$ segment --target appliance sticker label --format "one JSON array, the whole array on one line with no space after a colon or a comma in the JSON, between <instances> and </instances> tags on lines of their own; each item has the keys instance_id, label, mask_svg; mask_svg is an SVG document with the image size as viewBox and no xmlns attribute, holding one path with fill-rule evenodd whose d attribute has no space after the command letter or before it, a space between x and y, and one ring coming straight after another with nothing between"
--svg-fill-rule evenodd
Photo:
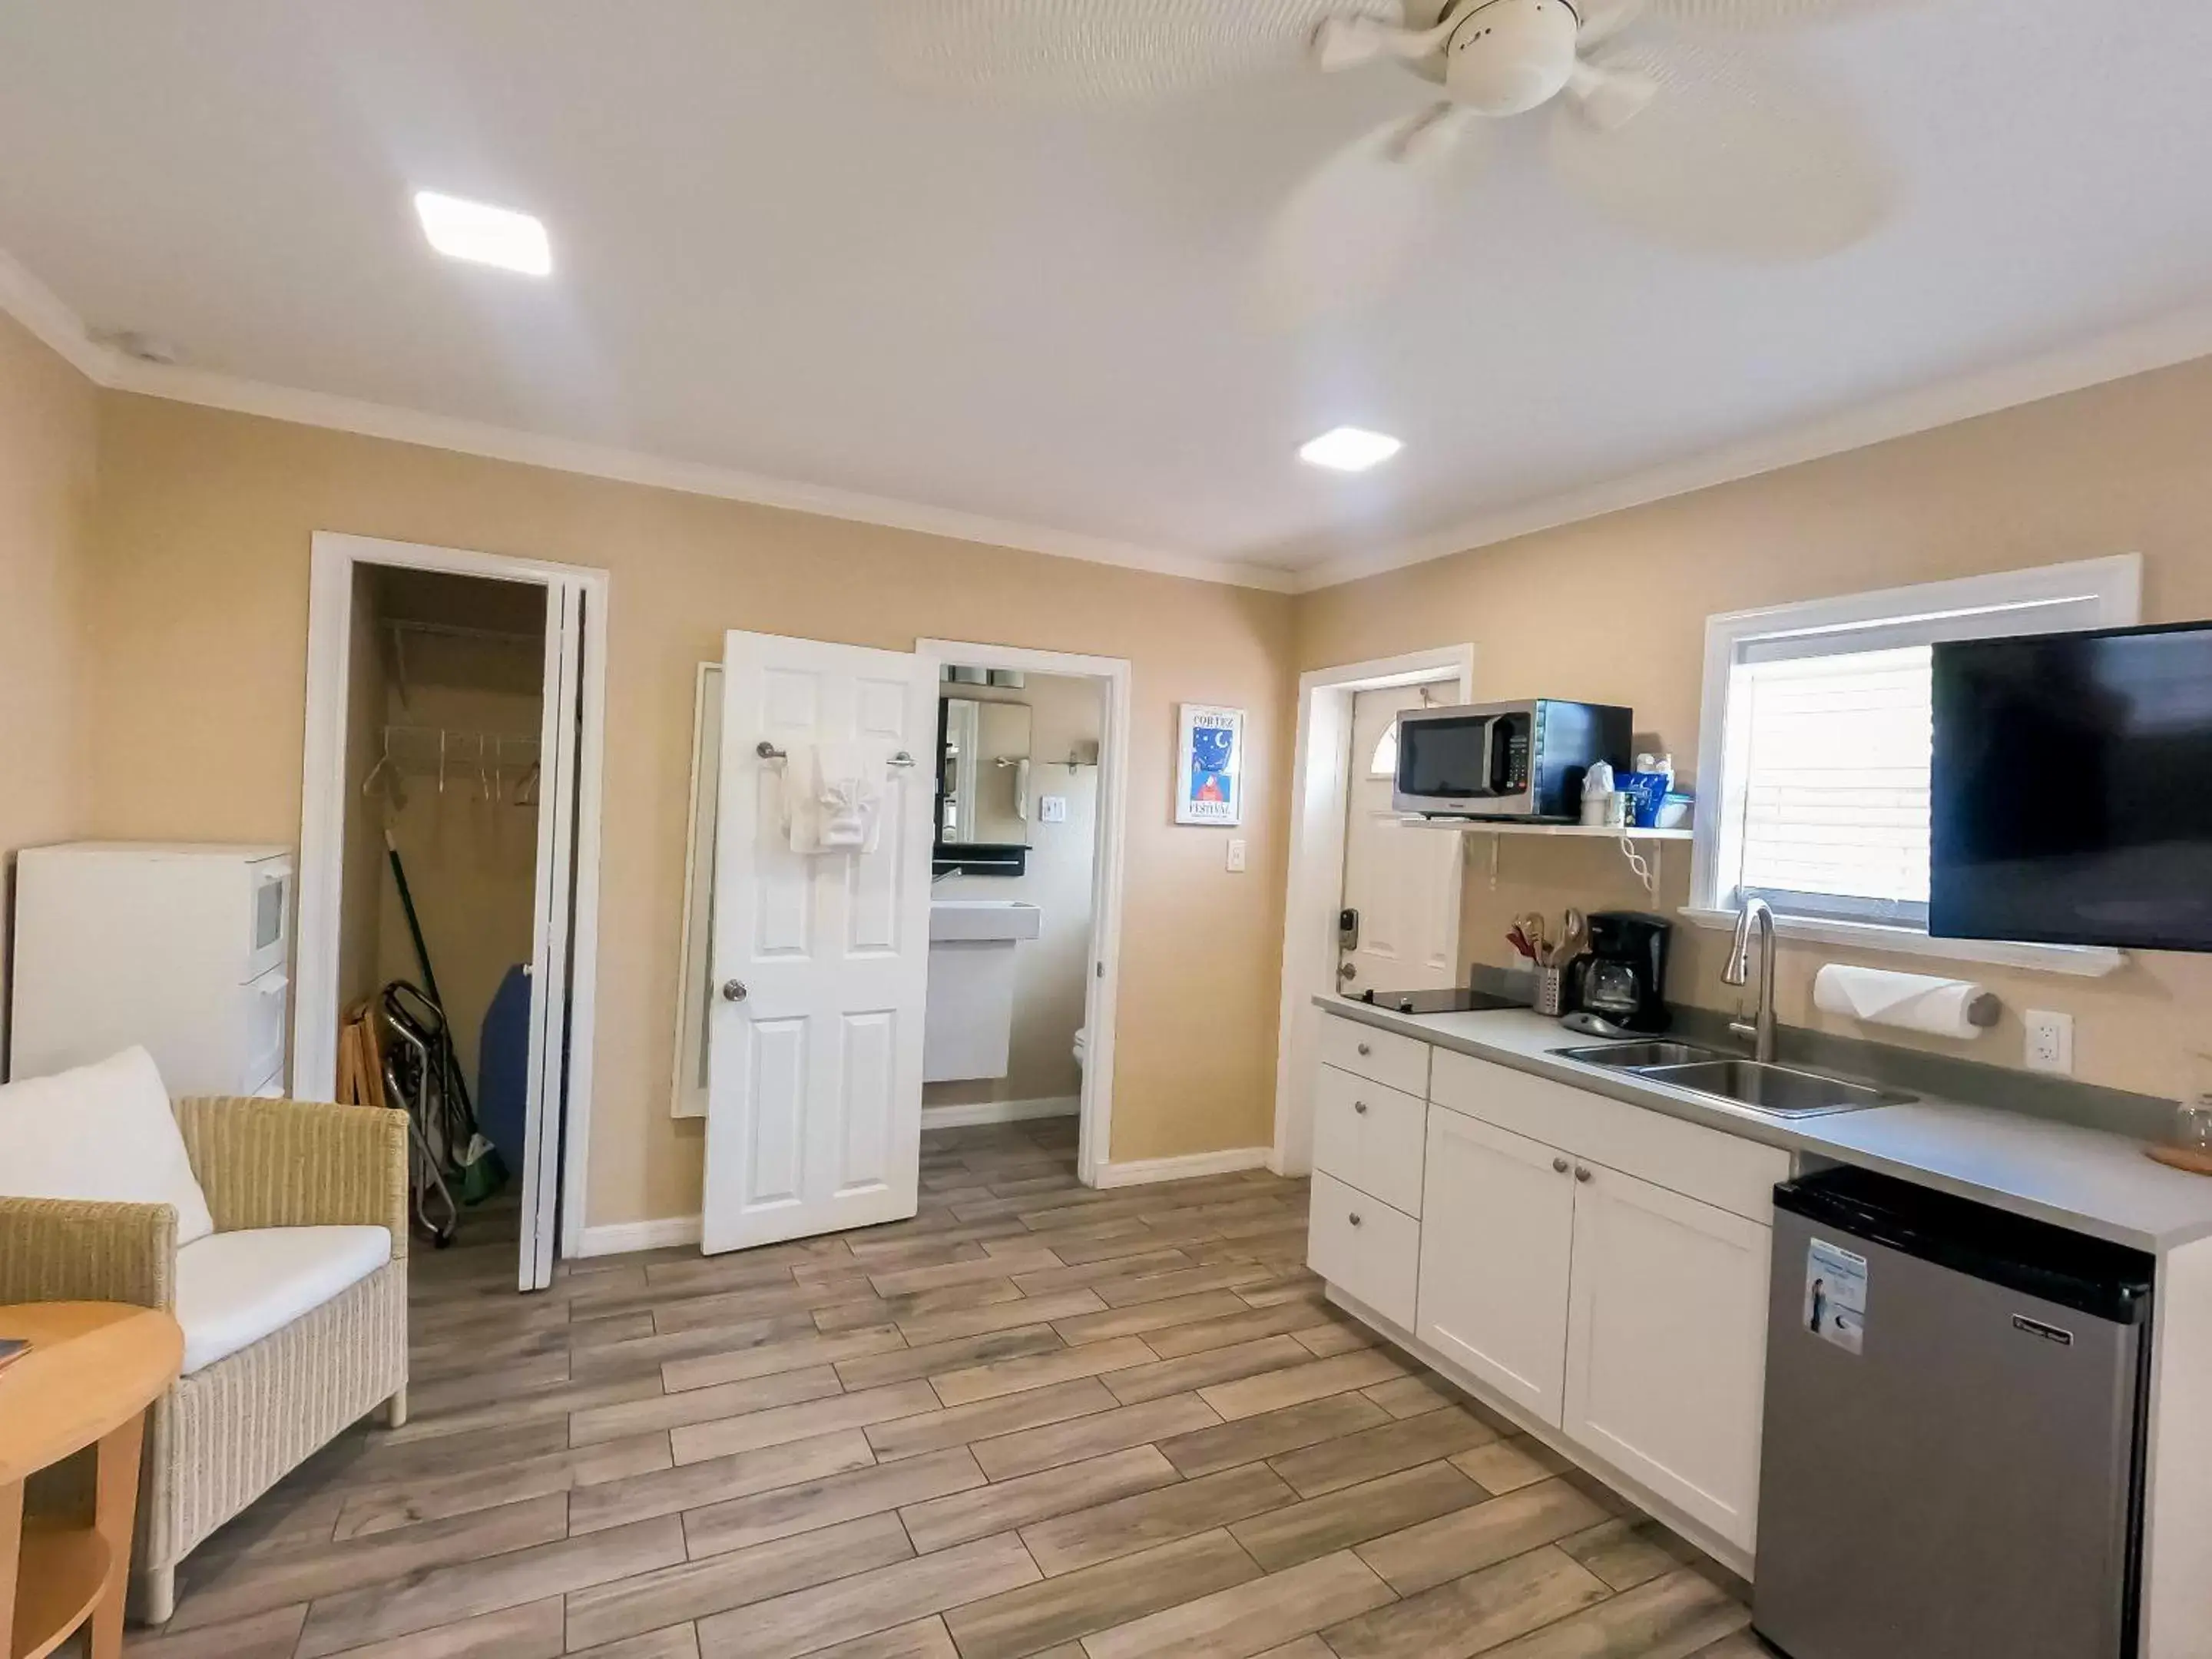
<instances>
[{"instance_id":1,"label":"appliance sticker label","mask_svg":"<svg viewBox=\"0 0 2212 1659\"><path fill-rule=\"evenodd\" d=\"M1810 1242L1808 1256L1803 1315L1809 1332L1851 1354L1862 1353L1868 1290L1868 1263L1865 1257L1816 1237Z\"/></svg>"}]
</instances>

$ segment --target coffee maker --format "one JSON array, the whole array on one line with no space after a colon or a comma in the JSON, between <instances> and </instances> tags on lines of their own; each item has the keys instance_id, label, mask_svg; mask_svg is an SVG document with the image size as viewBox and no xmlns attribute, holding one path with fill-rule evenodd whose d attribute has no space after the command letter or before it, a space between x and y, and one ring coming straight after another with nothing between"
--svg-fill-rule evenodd
<instances>
[{"instance_id":1,"label":"coffee maker","mask_svg":"<svg viewBox=\"0 0 2212 1659\"><path fill-rule=\"evenodd\" d=\"M1671 1018L1664 1000L1666 960L1671 924L1658 916L1637 912L1599 912L1588 917L1589 948L1571 966L1568 987L1570 1007L1590 1014L1625 1032L1653 1033L1666 1030Z\"/></svg>"}]
</instances>

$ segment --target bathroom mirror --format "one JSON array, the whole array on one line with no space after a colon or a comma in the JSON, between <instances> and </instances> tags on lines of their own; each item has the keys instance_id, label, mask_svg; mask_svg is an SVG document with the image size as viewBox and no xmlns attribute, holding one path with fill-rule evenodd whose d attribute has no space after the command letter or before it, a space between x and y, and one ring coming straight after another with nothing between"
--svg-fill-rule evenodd
<instances>
[{"instance_id":1,"label":"bathroom mirror","mask_svg":"<svg viewBox=\"0 0 2212 1659\"><path fill-rule=\"evenodd\" d=\"M1024 702L949 694L940 698L939 756L937 833L940 860L963 848L1025 848L1030 842L1031 708Z\"/></svg>"}]
</instances>

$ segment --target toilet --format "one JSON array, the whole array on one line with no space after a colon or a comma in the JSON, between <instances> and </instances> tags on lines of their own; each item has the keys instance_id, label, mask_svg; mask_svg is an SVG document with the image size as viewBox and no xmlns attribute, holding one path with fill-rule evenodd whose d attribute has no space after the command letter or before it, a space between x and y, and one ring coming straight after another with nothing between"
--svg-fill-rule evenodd
<instances>
[{"instance_id":1,"label":"toilet","mask_svg":"<svg viewBox=\"0 0 2212 1659\"><path fill-rule=\"evenodd\" d=\"M1079 1071L1085 1069L1087 1049L1087 1028L1079 1028L1073 1039L1072 1052Z\"/></svg>"}]
</instances>

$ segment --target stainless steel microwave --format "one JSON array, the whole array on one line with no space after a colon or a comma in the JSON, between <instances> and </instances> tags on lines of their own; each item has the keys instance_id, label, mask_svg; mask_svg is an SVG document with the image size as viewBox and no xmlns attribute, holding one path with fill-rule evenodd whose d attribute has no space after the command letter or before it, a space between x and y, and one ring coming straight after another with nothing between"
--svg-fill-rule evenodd
<instances>
[{"instance_id":1,"label":"stainless steel microwave","mask_svg":"<svg viewBox=\"0 0 2212 1659\"><path fill-rule=\"evenodd\" d=\"M1621 773L1630 767L1634 714L1628 708L1546 699L1407 711L1401 719L1393 799L1397 811L1425 815L1570 823L1578 818L1583 778L1591 764L1602 760Z\"/></svg>"}]
</instances>

